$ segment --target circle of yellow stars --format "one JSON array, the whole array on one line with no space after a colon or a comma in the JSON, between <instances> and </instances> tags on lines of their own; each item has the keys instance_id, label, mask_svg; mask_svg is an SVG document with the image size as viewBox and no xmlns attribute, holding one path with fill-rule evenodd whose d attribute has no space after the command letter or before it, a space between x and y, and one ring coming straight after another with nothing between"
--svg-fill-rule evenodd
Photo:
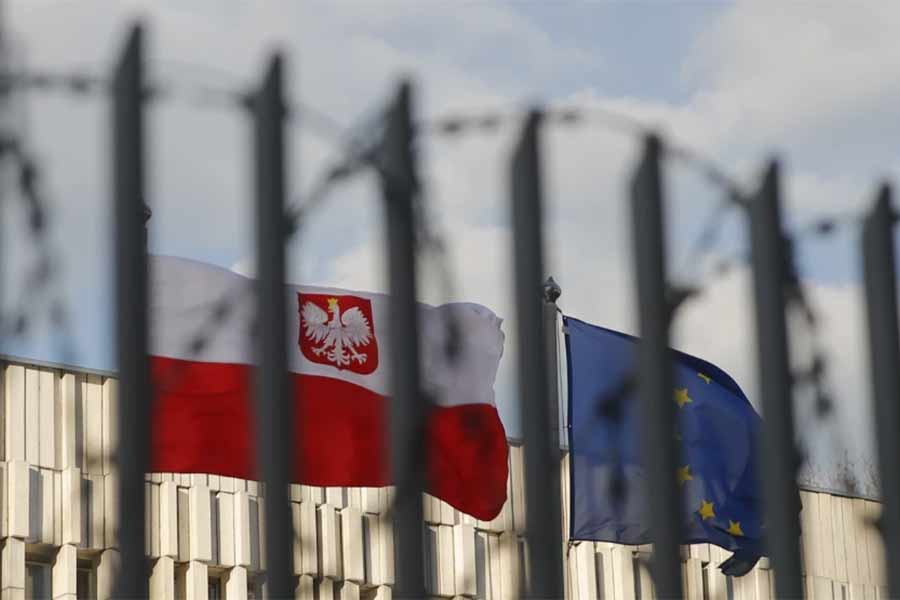
<instances>
[{"instance_id":1,"label":"circle of yellow stars","mask_svg":"<svg viewBox=\"0 0 900 600\"><path fill-rule=\"evenodd\" d=\"M711 520L716 518L715 505L711 500L702 499L700 507L696 511L703 521ZM679 409L683 409L694 400L689 395L688 387L683 388L676 388L674 391L674 399ZM694 479L689 464L677 468L676 477L679 487ZM727 533L733 536L738 537L744 536L740 521L733 521L729 519L728 524ZM697 376L707 385L711 384L712 378L707 375L698 372ZM681 436L676 433L676 439L681 440Z\"/></svg>"}]
</instances>

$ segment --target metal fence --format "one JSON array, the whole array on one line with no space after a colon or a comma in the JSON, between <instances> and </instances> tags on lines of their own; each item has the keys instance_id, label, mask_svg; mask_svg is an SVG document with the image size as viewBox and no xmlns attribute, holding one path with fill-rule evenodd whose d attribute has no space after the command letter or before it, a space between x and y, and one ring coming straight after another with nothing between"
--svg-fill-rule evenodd
<instances>
[{"instance_id":1,"label":"metal fence","mask_svg":"<svg viewBox=\"0 0 900 600\"><path fill-rule=\"evenodd\" d=\"M641 340L636 369L655 547L652 569L659 598L682 596L679 548L681 513L673 445L658 440L674 440L675 416L670 396L672 375L669 335L673 317L690 292L672 284L667 273L664 167L668 160L690 160L726 191L726 204L743 212L750 231L758 356L758 383L765 417L761 458L769 550L779 598L802 597L797 476L801 463L794 432L793 389L800 377L789 366L787 312L796 306L813 321L794 267L791 241L782 224L780 171L777 161L766 167L759 190L745 194L711 165L633 123L624 123L631 135L643 136L643 154L634 172L630 193L635 280ZM151 389L148 368L148 310L144 112L155 93L144 72L143 28L136 26L129 34L107 91L112 95L112 186L115 208L116 339L122 402L119 416L120 524L121 563L116 598L144 597L148 595L143 523L126 515L145 515L143 484L149 461ZM527 115L510 161L510 213L513 232L514 282L518 328L519 384L525 450L530 589L521 592L531 598L562 598L563 583L556 383L556 314L553 289L544 290L541 132L550 120L567 122L584 117L576 112L535 110ZM284 299L285 243L296 234L302 214L287 211L286 123L293 104L285 95L286 57L273 55L257 89L240 100L255 132L254 159L258 305L268 307L257 320L256 412L258 424L260 474L266 485L266 542L268 594L273 598L293 598L291 567L292 529L288 489L297 432L291 430ZM384 113L375 143L363 146L345 165L330 172L325 181L340 179L350 167L374 168L380 179L385 220L392 313L390 442L396 499L393 509L399 556L422 557L422 492L426 485L421 448L428 405L420 380L416 256L421 250L422 202L414 147L422 126L414 120L415 87L404 81ZM886 185L865 221L862 248L884 514L882 521L891 594L900 592L900 368L893 228L897 220ZM423 570L399 565L394 597L425 598ZM12 84L39 86L48 82L13 77ZM450 121L442 124L448 131L466 124Z\"/></svg>"}]
</instances>

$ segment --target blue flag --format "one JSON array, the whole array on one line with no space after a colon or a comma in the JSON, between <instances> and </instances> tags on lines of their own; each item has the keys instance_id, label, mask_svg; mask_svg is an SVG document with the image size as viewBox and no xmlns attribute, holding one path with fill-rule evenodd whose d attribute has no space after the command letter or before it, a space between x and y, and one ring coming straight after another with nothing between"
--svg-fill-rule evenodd
<instances>
[{"instance_id":1,"label":"blue flag","mask_svg":"<svg viewBox=\"0 0 900 600\"><path fill-rule=\"evenodd\" d=\"M636 364L637 338L564 316L568 362L570 471L571 475L571 539L636 544L651 543L644 472L641 466L637 400L633 375ZM761 420L737 384L721 369L698 358L673 350L674 387L672 397L678 419L676 439L681 451L676 476L682 494L684 543L711 543L736 553L729 574L739 575L750 569L762 553L762 501L757 479Z\"/></svg>"}]
</instances>

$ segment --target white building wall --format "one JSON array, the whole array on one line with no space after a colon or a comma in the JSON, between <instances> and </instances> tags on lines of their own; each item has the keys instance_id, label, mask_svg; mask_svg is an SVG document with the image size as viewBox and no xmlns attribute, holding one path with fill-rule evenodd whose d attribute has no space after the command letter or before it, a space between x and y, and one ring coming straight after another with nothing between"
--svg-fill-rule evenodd
<instances>
[{"instance_id":1,"label":"white building wall","mask_svg":"<svg viewBox=\"0 0 900 600\"><path fill-rule=\"evenodd\" d=\"M0 365L2 397L0 455L0 600L22 600L33 586L48 585L55 599L108 598L118 559L116 536L116 475L112 457L116 436L117 382L104 376L11 363ZM151 560L150 589L152 598L228 599L266 598L263 507L259 483L214 475L152 473L146 478L147 553ZM385 515L393 491L388 488L321 488L294 485L291 495L295 533L294 564L297 599L390 599L395 567L404 563L394 555L393 530ZM430 594L436 598L513 599L528 580L524 485L521 447L510 448L509 500L500 515L490 522L479 521L426 494L424 502L426 552L423 560ZM881 541L872 524L880 511L877 502L803 491L803 564L807 595L816 600L884 599L885 579ZM631 547L602 543L563 544L568 599L638 600L655 597L646 566L650 547ZM729 554L713 546L699 545L683 548L683 572L687 599L767 600L773 598L772 577L765 559L746 578L726 579L716 568ZM561 486L564 536L568 521L567 459L563 458Z\"/></svg>"}]
</instances>

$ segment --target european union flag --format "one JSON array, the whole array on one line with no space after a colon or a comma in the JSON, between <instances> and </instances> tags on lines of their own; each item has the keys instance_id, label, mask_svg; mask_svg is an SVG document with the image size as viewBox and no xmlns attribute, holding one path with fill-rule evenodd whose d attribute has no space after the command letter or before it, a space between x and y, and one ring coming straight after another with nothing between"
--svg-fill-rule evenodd
<instances>
[{"instance_id":1,"label":"european union flag","mask_svg":"<svg viewBox=\"0 0 900 600\"><path fill-rule=\"evenodd\" d=\"M569 437L571 480L571 539L636 544L651 543L644 473L639 456L638 411L632 376L635 366L637 338L564 316L568 362L569 410ZM671 395L678 415L677 433L681 454L676 477L682 492L684 543L711 543L735 552L736 559L744 565L732 564L732 575L750 569L762 553L762 501L757 478L757 460L761 420L737 384L721 369L698 358L673 350L674 388Z\"/></svg>"}]
</instances>

